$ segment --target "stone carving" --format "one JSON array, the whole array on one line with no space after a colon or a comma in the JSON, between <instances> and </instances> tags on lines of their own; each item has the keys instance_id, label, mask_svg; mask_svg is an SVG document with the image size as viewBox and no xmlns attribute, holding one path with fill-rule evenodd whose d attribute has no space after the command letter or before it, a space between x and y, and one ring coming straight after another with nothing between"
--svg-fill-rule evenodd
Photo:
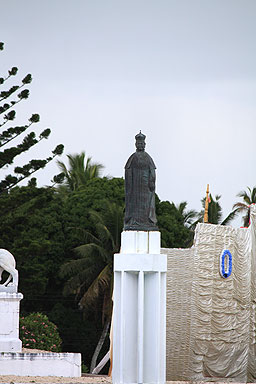
<instances>
[{"instance_id":1,"label":"stone carving","mask_svg":"<svg viewBox=\"0 0 256 384\"><path fill-rule=\"evenodd\" d=\"M16 263L13 255L8 251L4 249L0 249L0 282L2 279L2 274L4 270L8 272L9 274L8 278L7 279L4 283L5 284L0 284L0 291L4 291L8 289L6 288L13 287L17 290L18 282L18 272L15 267L16 267ZM10 282L12 278L13 282L11 284Z\"/></svg>"},{"instance_id":2,"label":"stone carving","mask_svg":"<svg viewBox=\"0 0 256 384\"><path fill-rule=\"evenodd\" d=\"M125 209L124 230L147 231L154 231L158 230L155 209L155 165L152 159L145 151L145 140L146 136L140 132L140 133L135 136L136 142L136 152L130 156L125 166Z\"/></svg>"}]
</instances>

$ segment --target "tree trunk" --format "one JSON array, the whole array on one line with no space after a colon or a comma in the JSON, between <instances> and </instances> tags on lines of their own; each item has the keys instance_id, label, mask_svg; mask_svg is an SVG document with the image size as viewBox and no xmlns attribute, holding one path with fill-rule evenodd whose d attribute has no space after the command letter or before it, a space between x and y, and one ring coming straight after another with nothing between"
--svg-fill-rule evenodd
<instances>
[{"instance_id":1,"label":"tree trunk","mask_svg":"<svg viewBox=\"0 0 256 384\"><path fill-rule=\"evenodd\" d=\"M103 330L97 345L94 352L91 362L90 371L91 374L92 372L96 366L98 356L103 345L109 329L110 324L110 320L109 319L105 322Z\"/></svg>"}]
</instances>

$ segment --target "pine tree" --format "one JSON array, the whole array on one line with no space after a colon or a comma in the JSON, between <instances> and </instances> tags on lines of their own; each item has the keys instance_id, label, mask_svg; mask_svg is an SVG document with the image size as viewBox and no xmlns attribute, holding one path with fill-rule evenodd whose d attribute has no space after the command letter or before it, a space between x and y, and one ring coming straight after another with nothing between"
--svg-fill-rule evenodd
<instances>
[{"instance_id":1,"label":"pine tree","mask_svg":"<svg viewBox=\"0 0 256 384\"><path fill-rule=\"evenodd\" d=\"M26 87L31 83L32 79L31 74L27 74L21 81L19 85L12 86L6 90L0 91L0 121L0 171L14 163L18 155L29 150L33 146L42 140L48 138L51 132L51 131L48 127L37 136L35 132L29 132L29 128L40 121L40 117L39 114L32 114L27 123L21 126L16 126L12 123L16 117L14 106L29 97L29 91ZM18 166L14 168L14 174L9 174L2 180L0 176L0 192L7 191L40 169L45 167L50 161L58 155L62 154L64 147L61 143L53 150L51 155L45 159L33 159L23 166ZM5 85L11 77L16 76L18 72L18 68L13 66L5 77L0 77L0 86ZM21 137L21 141L18 145L12 146L10 144L16 137ZM4 43L0 42L0 50L4 50ZM27 133L22 140L22 135L25 131Z\"/></svg>"}]
</instances>

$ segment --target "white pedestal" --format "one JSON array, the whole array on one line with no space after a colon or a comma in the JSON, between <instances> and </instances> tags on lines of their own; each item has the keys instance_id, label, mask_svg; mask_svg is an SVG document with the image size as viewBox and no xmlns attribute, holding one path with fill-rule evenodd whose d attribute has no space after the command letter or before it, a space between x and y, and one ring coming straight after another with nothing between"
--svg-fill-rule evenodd
<instances>
[{"instance_id":1,"label":"white pedestal","mask_svg":"<svg viewBox=\"0 0 256 384\"><path fill-rule=\"evenodd\" d=\"M20 301L24 296L20 293L16 293L0 292L0 352L21 352L22 347L22 343L19 337L19 313Z\"/></svg>"},{"instance_id":2,"label":"white pedestal","mask_svg":"<svg viewBox=\"0 0 256 384\"><path fill-rule=\"evenodd\" d=\"M43 353L0 353L0 375L34 376L51 376L74 377L81 377L81 353ZM48 382L54 382L50 378Z\"/></svg>"},{"instance_id":3,"label":"white pedestal","mask_svg":"<svg viewBox=\"0 0 256 384\"><path fill-rule=\"evenodd\" d=\"M160 234L157 230L153 232L135 231L126 231L122 233L121 253L114 256L114 301L113 324L113 368L112 375L114 384L125 383L165 383L166 361L166 282L167 260L166 255L160 254Z\"/></svg>"},{"instance_id":4,"label":"white pedestal","mask_svg":"<svg viewBox=\"0 0 256 384\"><path fill-rule=\"evenodd\" d=\"M24 296L20 293L10 293L6 287L5 292L0 292L0 375L34 376L52 376L75 377L81 377L81 353L39 353L22 353L22 343L19 339L19 311L20 301Z\"/></svg>"}]
</instances>

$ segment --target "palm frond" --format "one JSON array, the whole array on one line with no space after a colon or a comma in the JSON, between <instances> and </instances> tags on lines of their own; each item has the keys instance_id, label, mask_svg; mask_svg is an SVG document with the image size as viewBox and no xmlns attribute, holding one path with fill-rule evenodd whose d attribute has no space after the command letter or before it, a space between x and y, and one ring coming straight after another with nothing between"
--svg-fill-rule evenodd
<instances>
[{"instance_id":1,"label":"palm frond","mask_svg":"<svg viewBox=\"0 0 256 384\"><path fill-rule=\"evenodd\" d=\"M247 205L243 203L237 202L239 203L235 203L233 206L233 209L235 209L239 212L247 211L248 209L248 205Z\"/></svg>"},{"instance_id":2,"label":"palm frond","mask_svg":"<svg viewBox=\"0 0 256 384\"><path fill-rule=\"evenodd\" d=\"M76 296L81 289L83 284L83 281L81 284L81 282L78 275L77 275L67 280L64 286L63 293L64 296L66 296L70 294L76 294Z\"/></svg>"},{"instance_id":3,"label":"palm frond","mask_svg":"<svg viewBox=\"0 0 256 384\"><path fill-rule=\"evenodd\" d=\"M87 258L84 258L80 259L72 260L62 265L59 273L61 278L63 278L74 275L78 274L83 270L89 267L93 262L93 261Z\"/></svg>"},{"instance_id":4,"label":"palm frond","mask_svg":"<svg viewBox=\"0 0 256 384\"><path fill-rule=\"evenodd\" d=\"M71 226L66 229L71 230L73 230L77 232L78 234L80 233L82 235L85 242L94 242L100 244L100 240L95 236L91 233L83 228L79 227L75 227Z\"/></svg>"},{"instance_id":5,"label":"palm frond","mask_svg":"<svg viewBox=\"0 0 256 384\"><path fill-rule=\"evenodd\" d=\"M243 212L246 214L242 217L243 221L243 225L248 228L250 217L250 208L251 204L256 203L256 187L251 188L247 186L248 193L246 190L240 191L237 195L237 196L242 198L244 202L239 202L233 205L233 208L236 208L238 212Z\"/></svg>"},{"instance_id":6,"label":"palm frond","mask_svg":"<svg viewBox=\"0 0 256 384\"><path fill-rule=\"evenodd\" d=\"M237 216L238 212L238 210L236 209L232 211L221 223L221 225L226 225L230 224L231 221Z\"/></svg>"},{"instance_id":7,"label":"palm frond","mask_svg":"<svg viewBox=\"0 0 256 384\"><path fill-rule=\"evenodd\" d=\"M99 297L100 294L102 289L107 289L111 281L112 267L111 265L106 265L105 267L96 278L92 283L83 296L79 302L79 306L84 309L84 310L90 306L95 299Z\"/></svg>"},{"instance_id":8,"label":"palm frond","mask_svg":"<svg viewBox=\"0 0 256 384\"><path fill-rule=\"evenodd\" d=\"M104 267L103 263L99 264L94 263L94 264L89 265L85 268L82 269L77 273L69 277L66 282L63 291L64 295L72 293L72 294L76 294L76 297L80 299L82 294L85 292L95 279L95 275L97 277Z\"/></svg>"},{"instance_id":9,"label":"palm frond","mask_svg":"<svg viewBox=\"0 0 256 384\"><path fill-rule=\"evenodd\" d=\"M254 187L251 192L251 204L256 203L256 187Z\"/></svg>"},{"instance_id":10,"label":"palm frond","mask_svg":"<svg viewBox=\"0 0 256 384\"><path fill-rule=\"evenodd\" d=\"M247 191L243 190L245 191L240 191L237 195L237 196L242 198L243 199L245 203L250 204L251 200L249 195L248 195ZM249 191L251 190L249 189L251 188L247 187Z\"/></svg>"},{"instance_id":11,"label":"palm frond","mask_svg":"<svg viewBox=\"0 0 256 384\"><path fill-rule=\"evenodd\" d=\"M65 175L66 176L68 175L68 171L65 165L62 161L57 160L57 164L60 169Z\"/></svg>"},{"instance_id":12,"label":"palm frond","mask_svg":"<svg viewBox=\"0 0 256 384\"><path fill-rule=\"evenodd\" d=\"M67 156L69 164L69 170L63 162L58 161L57 163L59 167L65 175L65 184L68 190L75 191L73 190L78 190L82 188L87 184L88 180L95 178L100 176L100 172L105 167L101 164L97 163L91 163L91 157L88 157L85 165L85 153L84 151L79 154L73 154L75 155L68 154Z\"/></svg>"},{"instance_id":13,"label":"palm frond","mask_svg":"<svg viewBox=\"0 0 256 384\"><path fill-rule=\"evenodd\" d=\"M104 259L108 258L107 257L108 252L100 245L93 243L87 243L89 244L84 244L75 248L75 252L76 252L82 257L84 257L89 256L93 254L96 255L97 253Z\"/></svg>"},{"instance_id":14,"label":"palm frond","mask_svg":"<svg viewBox=\"0 0 256 384\"><path fill-rule=\"evenodd\" d=\"M182 202L177 205L176 204L176 208L181 215L183 215L184 212L187 206L187 202L185 201Z\"/></svg>"},{"instance_id":15,"label":"palm frond","mask_svg":"<svg viewBox=\"0 0 256 384\"><path fill-rule=\"evenodd\" d=\"M107 312L107 308L111 308L111 295L107 292L110 292L112 288L113 264L113 254L119 251L120 247L121 232L123 224L123 208L113 203L107 201L101 213L90 211L90 215L95 225L96 235L92 235L81 229L76 229L86 238L86 243L75 248L75 252L79 257L78 261L75 260L62 267L61 273L65 276L74 275L66 283L66 292L71 292L76 293L76 297L80 299L80 305L84 311L90 308L90 305L100 297L103 298L103 305L102 312L104 317ZM79 261L84 259L84 265Z\"/></svg>"}]
</instances>

